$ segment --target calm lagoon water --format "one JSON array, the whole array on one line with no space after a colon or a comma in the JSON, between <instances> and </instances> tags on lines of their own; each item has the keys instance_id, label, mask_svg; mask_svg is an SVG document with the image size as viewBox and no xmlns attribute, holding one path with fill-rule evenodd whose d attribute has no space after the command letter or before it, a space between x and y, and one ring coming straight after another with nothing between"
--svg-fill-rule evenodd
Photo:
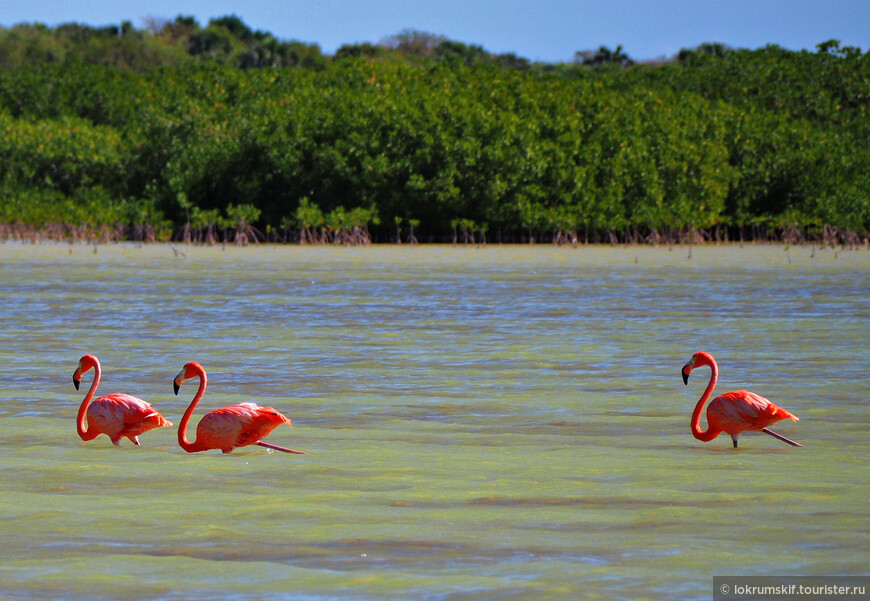
<instances>
[{"instance_id":1,"label":"calm lagoon water","mask_svg":"<svg viewBox=\"0 0 870 601\"><path fill-rule=\"evenodd\" d=\"M0 599L245 600L710 599L715 575L859 575L870 565L870 399L870 252L773 246L710 246L687 248L611 247L552 248L548 246L311 248L266 246L250 248L171 247L31 245L0 244ZM82 396L70 380L81 354L97 353L104 367L100 393L125 392L143 397L176 424L196 389L191 382L174 397L171 380L187 360L199 360L209 373L209 389L196 417L215 407L248 400L280 409L295 425L274 431L269 441L309 451L308 457L273 453L259 447L189 455L176 446L174 428L143 434L141 447L113 447L105 436L86 443L77 438L73 419ZM709 374L699 369L684 387L679 369L697 349L714 353L721 367L719 391L750 388L799 415L800 423L780 423L778 431L807 445L797 450L761 434L744 434L736 452L725 435L707 444L692 439L688 418Z\"/></svg>"}]
</instances>

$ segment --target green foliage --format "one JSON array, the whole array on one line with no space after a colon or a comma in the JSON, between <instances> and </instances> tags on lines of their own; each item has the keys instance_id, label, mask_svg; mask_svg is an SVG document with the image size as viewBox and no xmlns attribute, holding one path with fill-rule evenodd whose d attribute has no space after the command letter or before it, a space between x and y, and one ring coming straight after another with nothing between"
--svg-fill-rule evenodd
<instances>
[{"instance_id":1,"label":"green foliage","mask_svg":"<svg viewBox=\"0 0 870 601\"><path fill-rule=\"evenodd\" d=\"M371 240L369 225L378 225L380 221L375 207L357 207L348 211L340 205L325 215L316 204L311 204L307 197L303 197L300 201L295 216L296 223L299 229L300 242L304 244L333 244L352 245L369 244ZM291 222L285 219L282 223L283 229L288 229Z\"/></svg>"},{"instance_id":2,"label":"green foliage","mask_svg":"<svg viewBox=\"0 0 870 601\"><path fill-rule=\"evenodd\" d=\"M129 26L94 28L71 24L52 29L40 25L18 26L0 32L0 223L64 229L62 224L146 240L174 235L192 241L250 243L279 235L306 243L364 244L374 239L472 242L552 239L558 243L602 240L673 239L692 232L730 231L733 235L776 236L796 230L813 237L848 231L866 235L870 227L870 58L833 40L820 44L817 52L789 52L773 46L750 52L712 44L681 52L677 61L658 65L633 64L620 47L579 54L576 63L543 68L511 55L494 56L479 47L407 30L380 45L343 46L330 60L315 46L275 40L269 33L251 30L237 16L221 17L202 27L192 18L179 16L172 22L152 23L147 33Z\"/></svg>"},{"instance_id":3,"label":"green foliage","mask_svg":"<svg viewBox=\"0 0 870 601\"><path fill-rule=\"evenodd\" d=\"M618 45L614 50L602 45L595 51L588 50L584 51L579 51L575 53L575 61L580 63L585 66L590 66L597 69L614 66L624 67L631 66L633 62L623 50L622 46Z\"/></svg>"}]
</instances>

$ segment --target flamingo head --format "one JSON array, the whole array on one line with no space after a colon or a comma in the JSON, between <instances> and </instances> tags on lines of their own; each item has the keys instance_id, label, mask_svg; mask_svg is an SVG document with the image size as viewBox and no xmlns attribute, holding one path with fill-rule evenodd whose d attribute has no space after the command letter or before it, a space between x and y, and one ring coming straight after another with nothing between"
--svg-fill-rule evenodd
<instances>
[{"instance_id":1,"label":"flamingo head","mask_svg":"<svg viewBox=\"0 0 870 601\"><path fill-rule=\"evenodd\" d=\"M198 376L205 380L205 374L204 370L200 364L196 362L188 362L184 367L176 376L173 381L173 389L175 394L177 395L180 387L185 380Z\"/></svg>"},{"instance_id":2,"label":"flamingo head","mask_svg":"<svg viewBox=\"0 0 870 601\"><path fill-rule=\"evenodd\" d=\"M99 362L96 356L90 354L86 354L81 357L78 365L72 377L75 388L78 391L80 386L82 375L91 369L99 366Z\"/></svg>"},{"instance_id":3,"label":"flamingo head","mask_svg":"<svg viewBox=\"0 0 870 601\"><path fill-rule=\"evenodd\" d=\"M692 357L683 367L681 371L684 384L688 385L688 380L691 373L695 367L706 365L711 367L716 363L710 354L703 351L695 353Z\"/></svg>"}]
</instances>

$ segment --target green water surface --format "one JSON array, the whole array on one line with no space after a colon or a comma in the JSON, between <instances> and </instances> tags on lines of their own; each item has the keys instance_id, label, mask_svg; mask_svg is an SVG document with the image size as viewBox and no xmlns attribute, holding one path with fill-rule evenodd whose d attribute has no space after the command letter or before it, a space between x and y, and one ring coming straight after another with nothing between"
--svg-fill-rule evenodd
<instances>
[{"instance_id":1,"label":"green water surface","mask_svg":"<svg viewBox=\"0 0 870 601\"><path fill-rule=\"evenodd\" d=\"M870 365L870 252L781 246L716 246L688 248L527 246L318 248L262 246L250 248L135 246L4 245L0 254L0 599L234 600L711 599L713 575L867 575L870 520L868 376ZM76 436L74 417L83 394L72 387L71 375L85 352L97 354L104 367L100 393L125 392L144 398L177 424L196 387L190 382L174 397L171 382L186 361L198 360L209 372L209 389L193 421L210 409L247 400L275 407L294 420L268 441L309 451L307 456L284 455L256 447L188 455L176 445L175 429L155 430L117 448L104 436L85 443ZM762 434L744 434L736 451L726 435L706 444L692 438L688 419L710 373L699 369L684 387L679 370L697 349L714 353L721 367L719 392L748 387L800 416L776 429L807 446L795 449Z\"/></svg>"}]
</instances>

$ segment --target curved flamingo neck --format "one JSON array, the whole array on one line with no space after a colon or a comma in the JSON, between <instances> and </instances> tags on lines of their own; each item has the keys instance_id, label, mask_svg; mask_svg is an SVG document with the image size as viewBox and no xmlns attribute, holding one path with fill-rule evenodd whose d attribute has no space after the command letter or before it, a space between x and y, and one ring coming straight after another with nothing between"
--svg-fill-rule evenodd
<instances>
[{"instance_id":1,"label":"curved flamingo neck","mask_svg":"<svg viewBox=\"0 0 870 601\"><path fill-rule=\"evenodd\" d=\"M705 354L699 355L699 361L698 365L709 365L711 369L711 374L709 382L704 392L695 406L691 419L691 429L694 437L699 440L705 442L711 441L719 435L720 431L713 429L709 423L706 431L701 431L700 420L701 414L706 403L714 390L718 380L718 366L715 360L712 356Z\"/></svg>"},{"instance_id":2,"label":"curved flamingo neck","mask_svg":"<svg viewBox=\"0 0 870 601\"><path fill-rule=\"evenodd\" d=\"M77 430L78 434L82 440L87 441L92 440L98 436L100 432L89 431L86 425L87 408L93 397L99 384L101 373L101 368L99 363L93 364L94 374L94 378L92 383L78 410L77 419Z\"/></svg>"},{"instance_id":3,"label":"curved flamingo neck","mask_svg":"<svg viewBox=\"0 0 870 601\"><path fill-rule=\"evenodd\" d=\"M197 440L192 442L188 440L186 433L187 427L193 413L204 394L207 384L207 377L205 371L197 365L192 368L196 371L193 373L201 379L196 393L184 414L179 424L178 431L178 443L186 452L196 452L202 450Z\"/></svg>"}]
</instances>

